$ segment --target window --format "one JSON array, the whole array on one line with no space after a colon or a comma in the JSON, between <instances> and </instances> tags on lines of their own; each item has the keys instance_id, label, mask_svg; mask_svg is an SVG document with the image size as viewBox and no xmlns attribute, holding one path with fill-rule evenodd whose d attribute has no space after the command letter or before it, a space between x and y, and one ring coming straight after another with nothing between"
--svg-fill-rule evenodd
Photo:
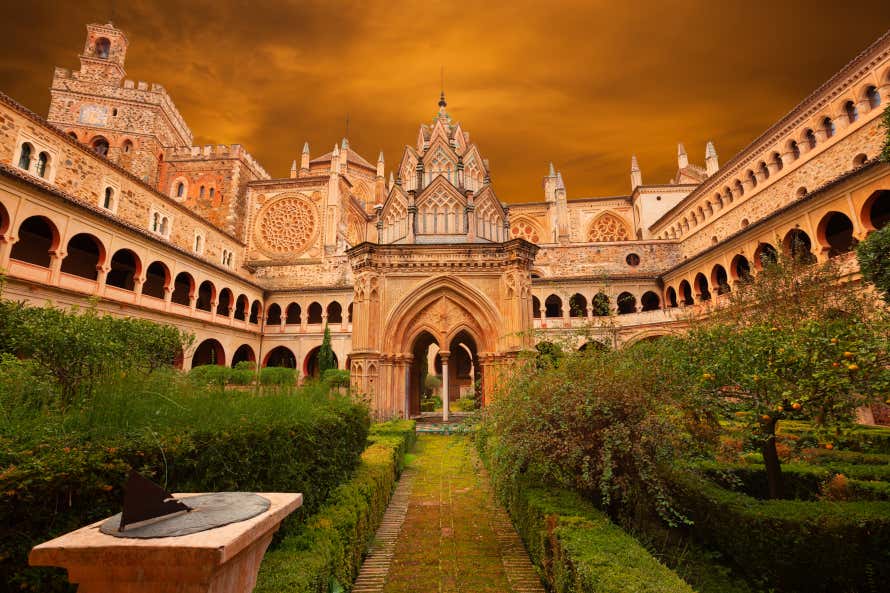
<instances>
[{"instance_id":1,"label":"window","mask_svg":"<svg viewBox=\"0 0 890 593\"><path fill-rule=\"evenodd\" d=\"M768 179L770 176L769 168L765 162L761 162L760 167L759 166L760 171L759 171L761 176L764 180Z\"/></svg>"},{"instance_id":2,"label":"window","mask_svg":"<svg viewBox=\"0 0 890 593\"><path fill-rule=\"evenodd\" d=\"M835 125L832 119L826 116L822 121L822 125L826 138L830 138L834 136L836 131Z\"/></svg>"},{"instance_id":3,"label":"window","mask_svg":"<svg viewBox=\"0 0 890 593\"><path fill-rule=\"evenodd\" d=\"M751 187L753 188L757 186L757 180L755 175L753 171L749 170L747 173L748 181Z\"/></svg>"},{"instance_id":4,"label":"window","mask_svg":"<svg viewBox=\"0 0 890 593\"><path fill-rule=\"evenodd\" d=\"M96 40L94 48L95 54L98 58L105 59L109 58L110 50L110 43L109 39L103 37Z\"/></svg>"},{"instance_id":5,"label":"window","mask_svg":"<svg viewBox=\"0 0 890 593\"><path fill-rule=\"evenodd\" d=\"M107 186L104 193L103 208L108 209L112 209L113 203L113 199L114 193L113 188Z\"/></svg>"},{"instance_id":6,"label":"window","mask_svg":"<svg viewBox=\"0 0 890 593\"><path fill-rule=\"evenodd\" d=\"M232 266L232 262L233 254L230 252L229 251L226 261L226 266L230 267Z\"/></svg>"},{"instance_id":7,"label":"window","mask_svg":"<svg viewBox=\"0 0 890 593\"><path fill-rule=\"evenodd\" d=\"M199 253L198 254L202 253L203 249L203 237L200 235L196 235L195 238L194 249L195 253Z\"/></svg>"},{"instance_id":8,"label":"window","mask_svg":"<svg viewBox=\"0 0 890 593\"><path fill-rule=\"evenodd\" d=\"M154 232L158 232L160 227L160 214L156 212L153 215L152 219L152 223L151 230Z\"/></svg>"},{"instance_id":9,"label":"window","mask_svg":"<svg viewBox=\"0 0 890 593\"><path fill-rule=\"evenodd\" d=\"M626 256L626 261L627 265L634 267L639 265L641 260L639 255L635 253L631 253Z\"/></svg>"},{"instance_id":10,"label":"window","mask_svg":"<svg viewBox=\"0 0 890 593\"><path fill-rule=\"evenodd\" d=\"M816 135L812 129L807 129L804 135L805 141L809 149L814 149L817 144Z\"/></svg>"},{"instance_id":11,"label":"window","mask_svg":"<svg viewBox=\"0 0 890 593\"><path fill-rule=\"evenodd\" d=\"M185 189L184 183L183 182L179 182L176 186L176 197L181 199L184 195Z\"/></svg>"},{"instance_id":12,"label":"window","mask_svg":"<svg viewBox=\"0 0 890 593\"><path fill-rule=\"evenodd\" d=\"M226 260L228 253L229 252L225 249L223 249L222 252L221 264L224 265L226 265Z\"/></svg>"},{"instance_id":13,"label":"window","mask_svg":"<svg viewBox=\"0 0 890 593\"><path fill-rule=\"evenodd\" d=\"M97 155L105 157L108 153L109 147L109 143L105 138L100 136L94 139L91 145L94 151Z\"/></svg>"},{"instance_id":14,"label":"window","mask_svg":"<svg viewBox=\"0 0 890 593\"><path fill-rule=\"evenodd\" d=\"M49 160L49 155L45 152L41 152L39 155L36 166L36 174L40 177L45 179L47 171L47 167Z\"/></svg>"},{"instance_id":15,"label":"window","mask_svg":"<svg viewBox=\"0 0 890 593\"><path fill-rule=\"evenodd\" d=\"M122 147L124 153L128 153L132 150L133 145L132 141L128 140L127 140L123 143Z\"/></svg>"},{"instance_id":16,"label":"window","mask_svg":"<svg viewBox=\"0 0 890 593\"><path fill-rule=\"evenodd\" d=\"M30 143L23 143L21 150L20 157L18 166L22 169L29 170L31 165L32 147Z\"/></svg>"},{"instance_id":17,"label":"window","mask_svg":"<svg viewBox=\"0 0 890 593\"><path fill-rule=\"evenodd\" d=\"M67 133L69 137L76 141L78 140L78 137L76 133L77 132L71 131Z\"/></svg>"},{"instance_id":18,"label":"window","mask_svg":"<svg viewBox=\"0 0 890 593\"><path fill-rule=\"evenodd\" d=\"M858 120L858 111L853 101L847 101L844 105L844 111L850 124Z\"/></svg>"},{"instance_id":19,"label":"window","mask_svg":"<svg viewBox=\"0 0 890 593\"><path fill-rule=\"evenodd\" d=\"M169 221L168 217L164 216L161 219L161 225L160 223L159 233L164 236L167 236L169 232Z\"/></svg>"},{"instance_id":20,"label":"window","mask_svg":"<svg viewBox=\"0 0 890 593\"><path fill-rule=\"evenodd\" d=\"M868 101L870 109L873 109L881 105L881 97L875 86L869 86L866 91L865 96Z\"/></svg>"},{"instance_id":21,"label":"window","mask_svg":"<svg viewBox=\"0 0 890 593\"><path fill-rule=\"evenodd\" d=\"M772 154L772 160L777 171L781 171L783 168L783 162L780 154L777 152Z\"/></svg>"},{"instance_id":22,"label":"window","mask_svg":"<svg viewBox=\"0 0 890 593\"><path fill-rule=\"evenodd\" d=\"M799 159L801 155L801 151L799 146L796 141L792 141L790 145L790 149L794 160Z\"/></svg>"},{"instance_id":23,"label":"window","mask_svg":"<svg viewBox=\"0 0 890 593\"><path fill-rule=\"evenodd\" d=\"M203 199L205 194L205 186L201 185L199 191L199 198Z\"/></svg>"},{"instance_id":24,"label":"window","mask_svg":"<svg viewBox=\"0 0 890 593\"><path fill-rule=\"evenodd\" d=\"M209 190L209 198L213 199L214 198L215 190L212 186Z\"/></svg>"}]
</instances>

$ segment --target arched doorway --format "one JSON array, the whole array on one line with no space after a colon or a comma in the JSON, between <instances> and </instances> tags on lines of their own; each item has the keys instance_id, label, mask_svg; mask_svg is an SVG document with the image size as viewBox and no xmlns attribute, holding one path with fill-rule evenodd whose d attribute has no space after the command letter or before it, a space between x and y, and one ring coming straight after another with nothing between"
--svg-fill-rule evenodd
<instances>
[{"instance_id":1,"label":"arched doorway","mask_svg":"<svg viewBox=\"0 0 890 593\"><path fill-rule=\"evenodd\" d=\"M204 365L225 365L225 357L224 350L220 342L215 339L206 339L200 343L193 354L191 367L193 368Z\"/></svg>"},{"instance_id":2,"label":"arched doorway","mask_svg":"<svg viewBox=\"0 0 890 593\"><path fill-rule=\"evenodd\" d=\"M304 361L303 368L304 376L308 378L319 378L321 373L320 371L319 358L321 347L318 346L309 351ZM334 368L339 368L339 360L335 353L333 355Z\"/></svg>"},{"instance_id":3,"label":"arched doorway","mask_svg":"<svg viewBox=\"0 0 890 593\"><path fill-rule=\"evenodd\" d=\"M421 400L428 395L432 396L435 388L431 387L426 379L432 368L441 380L441 361L438 355L438 349L431 349L430 346L434 345L438 346L438 340L428 331L423 331L415 339L411 351L413 357L408 382L408 416L413 418L422 414ZM438 393L441 397L441 387Z\"/></svg>"},{"instance_id":4,"label":"arched doorway","mask_svg":"<svg viewBox=\"0 0 890 593\"><path fill-rule=\"evenodd\" d=\"M296 369L296 357L290 349L284 346L277 346L268 352L266 355L263 366L266 367L282 367Z\"/></svg>"},{"instance_id":5,"label":"arched doorway","mask_svg":"<svg viewBox=\"0 0 890 593\"><path fill-rule=\"evenodd\" d=\"M243 344L235 351L230 365L234 368L239 362L255 362L255 356L253 348L247 344Z\"/></svg>"}]
</instances>

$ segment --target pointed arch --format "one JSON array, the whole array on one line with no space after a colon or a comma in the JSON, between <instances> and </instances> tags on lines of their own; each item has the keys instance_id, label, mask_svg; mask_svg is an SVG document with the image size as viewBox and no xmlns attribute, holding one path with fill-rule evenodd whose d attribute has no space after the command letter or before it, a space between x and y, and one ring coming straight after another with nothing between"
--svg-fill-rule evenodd
<instances>
[{"instance_id":1,"label":"pointed arch","mask_svg":"<svg viewBox=\"0 0 890 593\"><path fill-rule=\"evenodd\" d=\"M624 219L611 211L607 211L600 214L592 220L588 227L587 238L587 242L601 242L624 241L630 240L631 232L629 227Z\"/></svg>"}]
</instances>

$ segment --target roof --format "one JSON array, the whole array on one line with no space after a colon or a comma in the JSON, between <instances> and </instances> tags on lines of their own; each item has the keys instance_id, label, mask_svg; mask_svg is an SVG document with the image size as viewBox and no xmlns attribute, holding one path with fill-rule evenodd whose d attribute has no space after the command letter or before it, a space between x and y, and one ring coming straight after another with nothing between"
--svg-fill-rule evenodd
<instances>
[{"instance_id":1,"label":"roof","mask_svg":"<svg viewBox=\"0 0 890 593\"><path fill-rule=\"evenodd\" d=\"M347 162L352 162L365 167L376 170L376 167L370 163L354 150L350 148L345 150L340 153L342 158L343 152L345 152L347 157ZM315 164L319 163L330 162L332 159L333 152L332 151L310 160L310 164Z\"/></svg>"}]
</instances>

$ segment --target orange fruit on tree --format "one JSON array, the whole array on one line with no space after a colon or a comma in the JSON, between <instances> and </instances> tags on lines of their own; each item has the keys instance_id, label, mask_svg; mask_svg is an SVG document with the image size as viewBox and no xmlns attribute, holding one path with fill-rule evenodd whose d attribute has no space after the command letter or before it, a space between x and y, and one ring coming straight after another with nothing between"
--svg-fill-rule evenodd
<instances>
[{"instance_id":1,"label":"orange fruit on tree","mask_svg":"<svg viewBox=\"0 0 890 593\"><path fill-rule=\"evenodd\" d=\"M834 447L832 443L826 443L825 445L825 449L830 450L832 450Z\"/></svg>"},{"instance_id":2,"label":"orange fruit on tree","mask_svg":"<svg viewBox=\"0 0 890 593\"><path fill-rule=\"evenodd\" d=\"M832 344L837 344L839 340L837 338L833 338L830 340Z\"/></svg>"},{"instance_id":3,"label":"orange fruit on tree","mask_svg":"<svg viewBox=\"0 0 890 593\"><path fill-rule=\"evenodd\" d=\"M853 353L849 351L845 351L843 354L844 358L845 358L849 359L853 357Z\"/></svg>"},{"instance_id":4,"label":"orange fruit on tree","mask_svg":"<svg viewBox=\"0 0 890 593\"><path fill-rule=\"evenodd\" d=\"M832 362L832 366L836 368L840 366L840 363L836 362Z\"/></svg>"},{"instance_id":5,"label":"orange fruit on tree","mask_svg":"<svg viewBox=\"0 0 890 593\"><path fill-rule=\"evenodd\" d=\"M859 370L859 366L858 365L854 363L847 366L848 370L852 371L856 371Z\"/></svg>"},{"instance_id":6,"label":"orange fruit on tree","mask_svg":"<svg viewBox=\"0 0 890 593\"><path fill-rule=\"evenodd\" d=\"M793 403L792 404L792 409L795 410L800 410L802 406L799 402L795 402Z\"/></svg>"}]
</instances>

